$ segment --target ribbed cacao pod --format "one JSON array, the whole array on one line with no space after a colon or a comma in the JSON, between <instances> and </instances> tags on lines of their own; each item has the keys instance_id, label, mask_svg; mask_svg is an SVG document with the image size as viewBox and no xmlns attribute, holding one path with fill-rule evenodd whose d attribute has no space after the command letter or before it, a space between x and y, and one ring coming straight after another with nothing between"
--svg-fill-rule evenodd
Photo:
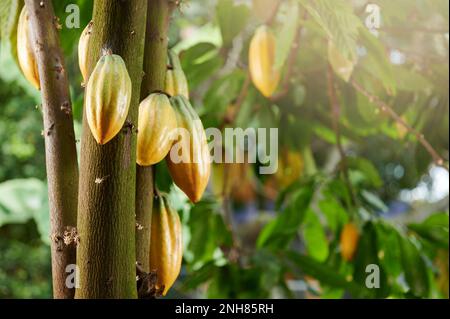
<instances>
[{"instance_id":1,"label":"ribbed cacao pod","mask_svg":"<svg viewBox=\"0 0 450 319\"><path fill-rule=\"evenodd\" d=\"M87 120L91 131L96 141L101 145L105 144L115 137L122 128L126 120L130 104L132 85L125 63L121 57L108 52L100 58L90 77L86 88L85 99Z\"/></svg>"},{"instance_id":2,"label":"ribbed cacao pod","mask_svg":"<svg viewBox=\"0 0 450 319\"><path fill-rule=\"evenodd\" d=\"M166 295L178 276L181 268L182 258L182 227L178 213L172 209L165 194L159 194L154 197L151 221L151 225L149 266L151 271L156 271L157 275L156 290L163 289L162 295Z\"/></svg>"},{"instance_id":3,"label":"ribbed cacao pod","mask_svg":"<svg viewBox=\"0 0 450 319\"><path fill-rule=\"evenodd\" d=\"M171 98L171 102L176 114L178 129L178 135L169 153L166 157L168 168L174 182L189 198L194 203L200 200L207 186L211 171L210 156L205 132L202 123L197 114L187 99L183 96L179 95Z\"/></svg>"},{"instance_id":4,"label":"ribbed cacao pod","mask_svg":"<svg viewBox=\"0 0 450 319\"><path fill-rule=\"evenodd\" d=\"M174 141L177 125L176 115L167 96L159 93L151 94L140 103L139 110L138 130L137 139L137 163L142 166L147 166L155 164L163 160L169 151Z\"/></svg>"},{"instance_id":5,"label":"ribbed cacao pod","mask_svg":"<svg viewBox=\"0 0 450 319\"><path fill-rule=\"evenodd\" d=\"M331 66L335 73L346 82L348 82L352 74L356 61L353 61L347 58L343 55L341 53L336 47L332 41L330 40L328 44L328 59Z\"/></svg>"},{"instance_id":6,"label":"ribbed cacao pod","mask_svg":"<svg viewBox=\"0 0 450 319\"><path fill-rule=\"evenodd\" d=\"M171 50L169 50L168 57L168 65L169 63L168 69L166 73L165 86L165 92L171 96L182 95L189 99L189 92L187 80L185 75L183 71L177 54Z\"/></svg>"},{"instance_id":7,"label":"ribbed cacao pod","mask_svg":"<svg viewBox=\"0 0 450 319\"><path fill-rule=\"evenodd\" d=\"M18 21L17 32L17 51L19 64L22 71L26 79L35 87L39 90L40 88L40 82L37 63L32 38L30 33L30 29L31 31L29 17L26 7L24 6L22 10Z\"/></svg>"},{"instance_id":8,"label":"ribbed cacao pod","mask_svg":"<svg viewBox=\"0 0 450 319\"><path fill-rule=\"evenodd\" d=\"M357 249L359 238L359 232L357 227L352 223L347 223L343 228L341 232L340 238L340 242L341 254L342 258L347 261L351 261L355 254Z\"/></svg>"},{"instance_id":9,"label":"ribbed cacao pod","mask_svg":"<svg viewBox=\"0 0 450 319\"><path fill-rule=\"evenodd\" d=\"M251 41L249 51L249 68L252 81L256 88L266 97L271 97L276 90L280 80L280 70L276 70L274 67L275 61L275 49L276 45L274 36L267 26L261 26L256 31Z\"/></svg>"},{"instance_id":10,"label":"ribbed cacao pod","mask_svg":"<svg viewBox=\"0 0 450 319\"><path fill-rule=\"evenodd\" d=\"M88 73L87 65L88 53L88 49L89 39L91 38L92 28L93 22L91 21L85 28L82 33L79 40L78 47L78 58L79 66L83 79L83 81L86 81Z\"/></svg>"}]
</instances>

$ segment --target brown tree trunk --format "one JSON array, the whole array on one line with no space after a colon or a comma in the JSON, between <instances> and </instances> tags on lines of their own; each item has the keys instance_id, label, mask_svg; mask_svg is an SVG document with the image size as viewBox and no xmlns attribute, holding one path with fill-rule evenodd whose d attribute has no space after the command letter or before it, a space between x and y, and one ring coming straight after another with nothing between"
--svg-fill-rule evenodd
<instances>
[{"instance_id":1,"label":"brown tree trunk","mask_svg":"<svg viewBox=\"0 0 450 319\"><path fill-rule=\"evenodd\" d=\"M135 231L136 143L136 130L142 73L145 25L147 9L147 0L124 1L112 0L98 0L94 1L92 35L89 47L90 56L88 65L89 73L100 57L102 48L107 48L124 59L132 82L132 97L127 123L123 130L112 140L104 145L97 144L90 131L84 113L81 152L79 200L78 213L78 231L80 239L77 252L77 260L79 268L79 280L80 286L76 291L76 298L135 298L137 294L136 290L135 253Z\"/></svg>"},{"instance_id":2,"label":"brown tree trunk","mask_svg":"<svg viewBox=\"0 0 450 319\"><path fill-rule=\"evenodd\" d=\"M75 289L66 286L66 267L71 264L75 264L75 244L72 240L67 246L64 242L65 231L73 229L76 225L78 181L78 171L76 149L69 86L63 57L60 47L55 15L51 1L47 0L25 0L31 24L39 73L42 98L46 160L51 228L51 240L53 291L54 298L73 298Z\"/></svg>"},{"instance_id":3,"label":"brown tree trunk","mask_svg":"<svg viewBox=\"0 0 450 319\"><path fill-rule=\"evenodd\" d=\"M167 62L168 30L171 11L173 6L173 2L169 0L148 0L147 22L144 61L144 76L141 89L141 100L145 98L151 93L157 91L164 91ZM138 225L136 233L136 256L137 260L141 265L144 271L149 272L149 255L151 216L153 200L153 181L152 166L145 167L137 165L136 194L136 221Z\"/></svg>"}]
</instances>

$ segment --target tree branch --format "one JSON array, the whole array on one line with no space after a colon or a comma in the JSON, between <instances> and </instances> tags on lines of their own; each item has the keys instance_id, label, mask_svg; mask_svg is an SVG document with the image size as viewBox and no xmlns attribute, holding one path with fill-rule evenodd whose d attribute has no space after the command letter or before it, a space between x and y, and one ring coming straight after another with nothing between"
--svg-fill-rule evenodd
<instances>
[{"instance_id":1,"label":"tree branch","mask_svg":"<svg viewBox=\"0 0 450 319\"><path fill-rule=\"evenodd\" d=\"M448 171L449 169L445 164L444 160L426 139L424 135L411 126L394 111L391 107L381 100L376 96L370 93L354 80L352 78L351 82L353 87L359 92L368 98L370 102L374 104L381 112L386 114L398 123L407 129L408 133L414 135L420 143L430 155L436 165L442 167Z\"/></svg>"},{"instance_id":2,"label":"tree branch","mask_svg":"<svg viewBox=\"0 0 450 319\"><path fill-rule=\"evenodd\" d=\"M332 67L329 63L327 69L327 74L328 94L330 103L332 118L332 124L336 137L336 143L340 156L340 169L343 175L348 190L351 197L352 205L356 205L357 201L355 192L352 186L349 176L348 168L347 159L341 140L341 133L339 124L340 116L340 111L341 109L337 95Z\"/></svg>"},{"instance_id":3,"label":"tree branch","mask_svg":"<svg viewBox=\"0 0 450 319\"><path fill-rule=\"evenodd\" d=\"M76 291L76 298L136 298L135 235L136 220L135 214L136 162L136 129L141 87L147 0L126 1L108 0L96 0L94 3L92 36L89 45L88 69L90 74L101 54L101 49L106 48L121 56L125 62L132 84L132 96L127 121L122 131L108 143L104 145L97 144L90 131L85 114L83 120L83 131L81 147L80 180L78 211L78 228L80 239L77 253L80 287Z\"/></svg>"},{"instance_id":4,"label":"tree branch","mask_svg":"<svg viewBox=\"0 0 450 319\"><path fill-rule=\"evenodd\" d=\"M63 56L60 46L56 19L51 1L41 1L25 0L29 15L39 73L42 98L45 146L51 228L51 240L53 291L54 298L73 298L75 290L66 286L66 266L76 263L75 256L75 242L70 242L67 246L64 242L65 232L76 226L77 213L78 169L69 85Z\"/></svg>"},{"instance_id":5,"label":"tree branch","mask_svg":"<svg viewBox=\"0 0 450 319\"><path fill-rule=\"evenodd\" d=\"M168 32L170 16L175 4L167 0L148 0L147 18L144 61L144 76L141 88L141 100L146 98L151 92L160 91L164 91L167 62ZM136 235L136 259L140 264L144 271L150 272L149 265L150 233L152 205L153 205L154 176L153 171L154 166L149 166L145 167L137 165L136 174L136 221L139 226Z\"/></svg>"}]
</instances>

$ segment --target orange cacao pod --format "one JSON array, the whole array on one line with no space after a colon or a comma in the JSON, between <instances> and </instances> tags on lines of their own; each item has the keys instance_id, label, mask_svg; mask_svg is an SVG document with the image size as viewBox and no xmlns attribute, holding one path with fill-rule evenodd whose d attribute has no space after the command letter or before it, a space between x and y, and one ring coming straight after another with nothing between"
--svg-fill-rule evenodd
<instances>
[{"instance_id":1,"label":"orange cacao pod","mask_svg":"<svg viewBox=\"0 0 450 319\"><path fill-rule=\"evenodd\" d=\"M343 228L341 232L340 241L341 255L343 259L350 262L353 258L357 249L359 238L359 232L357 227L352 223L347 223Z\"/></svg>"},{"instance_id":2,"label":"orange cacao pod","mask_svg":"<svg viewBox=\"0 0 450 319\"><path fill-rule=\"evenodd\" d=\"M194 203L200 200L207 186L211 171L210 156L208 145L203 125L197 114L187 99L183 96L179 95L170 99L177 117L178 135L177 139L174 143L171 150L166 158L169 171L175 183L190 199Z\"/></svg>"},{"instance_id":3,"label":"orange cacao pod","mask_svg":"<svg viewBox=\"0 0 450 319\"><path fill-rule=\"evenodd\" d=\"M26 79L35 87L39 90L40 88L40 82L37 63L30 30L31 30L30 25L29 16L25 5L22 10L18 21L17 32L17 51L19 64L22 71Z\"/></svg>"},{"instance_id":4,"label":"orange cacao pod","mask_svg":"<svg viewBox=\"0 0 450 319\"><path fill-rule=\"evenodd\" d=\"M108 52L99 59L90 77L86 88L85 99L87 120L91 131L98 144L105 144L115 137L125 123L130 104L132 86L131 81L124 62L120 56L112 54Z\"/></svg>"},{"instance_id":5,"label":"orange cacao pod","mask_svg":"<svg viewBox=\"0 0 450 319\"><path fill-rule=\"evenodd\" d=\"M157 271L157 278L156 289L163 289L162 295L165 295L175 281L179 274L181 268L182 258L182 229L180 219L178 213L171 208L165 194L159 194L154 197L151 222L150 254L149 259L150 271Z\"/></svg>"},{"instance_id":6,"label":"orange cacao pod","mask_svg":"<svg viewBox=\"0 0 450 319\"><path fill-rule=\"evenodd\" d=\"M155 164L161 161L167 154L172 146L177 124L176 115L167 96L159 93L155 93L150 95L140 103L139 110L138 130L137 139L137 163L142 166L146 166Z\"/></svg>"}]
</instances>

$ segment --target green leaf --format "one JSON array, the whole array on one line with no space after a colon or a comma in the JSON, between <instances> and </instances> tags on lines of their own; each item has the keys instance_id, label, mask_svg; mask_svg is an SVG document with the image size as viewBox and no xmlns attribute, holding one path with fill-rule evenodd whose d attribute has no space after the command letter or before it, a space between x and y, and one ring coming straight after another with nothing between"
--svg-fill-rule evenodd
<instances>
[{"instance_id":1,"label":"green leaf","mask_svg":"<svg viewBox=\"0 0 450 319\"><path fill-rule=\"evenodd\" d=\"M326 218L328 227L334 232L341 228L343 225L347 223L348 219L348 213L346 209L344 209L337 199L333 195L324 194L324 199L318 203L320 210Z\"/></svg>"},{"instance_id":2,"label":"green leaf","mask_svg":"<svg viewBox=\"0 0 450 319\"><path fill-rule=\"evenodd\" d=\"M430 216L421 223L413 223L408 225L408 228L416 232L420 236L425 239L443 248L449 249L449 216L448 212L440 212L442 213L437 213Z\"/></svg>"},{"instance_id":3,"label":"green leaf","mask_svg":"<svg viewBox=\"0 0 450 319\"><path fill-rule=\"evenodd\" d=\"M362 172L366 179L367 183L375 188L379 188L383 186L383 182L378 171L372 163L368 160L364 158L358 157L348 157L347 162L349 169L358 171Z\"/></svg>"},{"instance_id":4,"label":"green leaf","mask_svg":"<svg viewBox=\"0 0 450 319\"><path fill-rule=\"evenodd\" d=\"M9 47L11 51L11 54L17 64L18 64L17 51L17 25L21 10L23 6L23 0L5 0L0 2L0 39L9 40Z\"/></svg>"},{"instance_id":5,"label":"green leaf","mask_svg":"<svg viewBox=\"0 0 450 319\"><path fill-rule=\"evenodd\" d=\"M204 99L205 111L206 114L213 116L217 119L222 119L223 115L227 108L233 101L239 93L241 89L243 82L245 78L245 74L240 70L236 70L231 73L221 78L213 83L205 95Z\"/></svg>"},{"instance_id":6,"label":"green leaf","mask_svg":"<svg viewBox=\"0 0 450 319\"><path fill-rule=\"evenodd\" d=\"M0 184L0 226L7 224L18 223L24 223L30 219L34 219L38 227L41 237L44 242L49 243L49 219L47 193L47 188L44 182L33 178L28 179L17 179L4 182Z\"/></svg>"},{"instance_id":7,"label":"green leaf","mask_svg":"<svg viewBox=\"0 0 450 319\"><path fill-rule=\"evenodd\" d=\"M218 54L217 47L211 43L199 43L180 53L180 58L182 67L186 75L190 88L194 89L196 87L211 76L216 70L220 68L223 63L222 58Z\"/></svg>"},{"instance_id":8,"label":"green leaf","mask_svg":"<svg viewBox=\"0 0 450 319\"><path fill-rule=\"evenodd\" d=\"M361 237L359 241L354 263L354 268L353 279L361 288L362 295L357 297L383 298L388 296L390 288L387 281L387 275L385 270L379 260L378 255L377 238L375 228L371 222L369 222L364 226ZM370 273L367 272L367 266L372 265L378 266L379 271L377 281L378 279L379 288L370 288L366 286L366 281Z\"/></svg>"},{"instance_id":9,"label":"green leaf","mask_svg":"<svg viewBox=\"0 0 450 319\"><path fill-rule=\"evenodd\" d=\"M401 250L401 261L403 268L405 276L406 281L410 289L410 291L414 296L427 298L429 293L429 281L427 273L427 267L417 247L408 237L398 236L399 243Z\"/></svg>"},{"instance_id":10,"label":"green leaf","mask_svg":"<svg viewBox=\"0 0 450 319\"><path fill-rule=\"evenodd\" d=\"M382 200L376 194L366 190L361 190L361 195L366 202L379 212L387 212L388 208Z\"/></svg>"},{"instance_id":11,"label":"green leaf","mask_svg":"<svg viewBox=\"0 0 450 319\"><path fill-rule=\"evenodd\" d=\"M230 246L232 242L230 234L220 214L219 213L220 207L218 203L209 199L204 199L193 207L190 213L188 224L190 231L191 229L190 240L188 244L188 255L192 256L191 260L187 260L195 270L201 267L206 263L213 261L218 261L223 258L219 248L222 246Z\"/></svg>"},{"instance_id":12,"label":"green leaf","mask_svg":"<svg viewBox=\"0 0 450 319\"><path fill-rule=\"evenodd\" d=\"M326 260L328 256L329 252L328 242L326 236L324 228L322 225L318 216L312 209L308 209L306 213L305 219L302 226L303 233L303 237L308 254L310 256L316 260L322 262Z\"/></svg>"},{"instance_id":13,"label":"green leaf","mask_svg":"<svg viewBox=\"0 0 450 319\"><path fill-rule=\"evenodd\" d=\"M261 232L257 240L257 247L263 247L277 248L280 249L286 247L296 234L299 228L302 223L311 201L314 191L312 186L301 188L293 194L292 198L283 211L273 220L266 225Z\"/></svg>"},{"instance_id":14,"label":"green leaf","mask_svg":"<svg viewBox=\"0 0 450 319\"><path fill-rule=\"evenodd\" d=\"M277 33L279 35L276 39L276 49L274 69L281 69L290 53L292 45L295 39L298 30L299 10L298 5L294 3L290 3L289 10L286 14L283 20L283 23L280 29Z\"/></svg>"},{"instance_id":15,"label":"green leaf","mask_svg":"<svg viewBox=\"0 0 450 319\"><path fill-rule=\"evenodd\" d=\"M341 288L346 289L355 295L359 295L361 290L357 285L350 281L349 281L342 275L334 269L325 264L319 262L310 257L306 256L291 251L286 253L287 259L292 262L299 269L293 268L293 271L297 272L299 271L318 280L323 284L336 288Z\"/></svg>"},{"instance_id":16,"label":"green leaf","mask_svg":"<svg viewBox=\"0 0 450 319\"><path fill-rule=\"evenodd\" d=\"M250 10L247 6L243 4L239 5L235 5L233 0L219 0L216 9L216 13L218 20L222 37L223 45L226 46L230 45L236 35L238 35L244 28L250 15Z\"/></svg>"},{"instance_id":17,"label":"green leaf","mask_svg":"<svg viewBox=\"0 0 450 319\"><path fill-rule=\"evenodd\" d=\"M358 35L358 29L362 27L362 25L359 19L353 12L353 8L349 2L342 0L335 0L331 1L327 0L298 0L304 6L315 22L321 26L327 35L333 42L344 57L350 60L355 60L357 56L356 53L356 39Z\"/></svg>"},{"instance_id":18,"label":"green leaf","mask_svg":"<svg viewBox=\"0 0 450 319\"><path fill-rule=\"evenodd\" d=\"M386 53L386 50L377 37L376 37L365 28L361 28L360 32L361 38L361 44L365 47L367 54L365 57L360 59L360 65L371 75L380 81L389 94L396 95L396 83L392 66Z\"/></svg>"}]
</instances>

